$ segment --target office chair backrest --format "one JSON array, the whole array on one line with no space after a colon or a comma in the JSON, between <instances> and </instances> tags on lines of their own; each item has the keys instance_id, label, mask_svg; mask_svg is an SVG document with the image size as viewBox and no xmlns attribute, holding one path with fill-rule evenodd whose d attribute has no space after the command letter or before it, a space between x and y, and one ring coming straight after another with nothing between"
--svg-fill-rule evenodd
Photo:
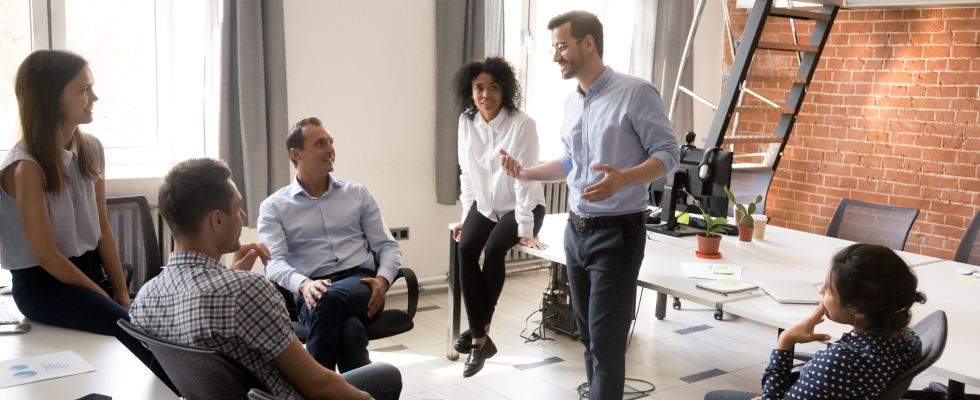
<instances>
[{"instance_id":1,"label":"office chair backrest","mask_svg":"<svg viewBox=\"0 0 980 400\"><path fill-rule=\"evenodd\" d=\"M980 240L978 240L978 231L980 231L980 212L973 219L971 223L967 229L955 255L954 261L964 263L980 266Z\"/></svg>"},{"instance_id":2,"label":"office chair backrest","mask_svg":"<svg viewBox=\"0 0 980 400\"><path fill-rule=\"evenodd\" d=\"M237 361L229 358L219 351L186 346L159 339L149 335L127 321L120 319L117 324L128 333L142 342L153 354L182 395L185 400L244 400L248 398L248 392L252 389L259 389L268 393L268 388L250 371Z\"/></svg>"},{"instance_id":3,"label":"office chair backrest","mask_svg":"<svg viewBox=\"0 0 980 400\"><path fill-rule=\"evenodd\" d=\"M108 217L121 261L133 267L133 274L129 287L130 292L137 292L143 284L159 274L162 262L154 226L149 206L145 197L141 196L106 198Z\"/></svg>"},{"instance_id":4,"label":"office chair backrest","mask_svg":"<svg viewBox=\"0 0 980 400\"><path fill-rule=\"evenodd\" d=\"M754 200L758 194L764 198L757 206L755 214L765 214L768 191L774 175L774 171L765 171L761 172L755 171L737 170L733 170L731 178L730 190L738 200L742 201L747 200ZM735 217L734 209L728 208L728 217Z\"/></svg>"},{"instance_id":5,"label":"office chair backrest","mask_svg":"<svg viewBox=\"0 0 980 400\"><path fill-rule=\"evenodd\" d=\"M946 345L948 324L945 313L941 310L932 313L911 328L920 337L922 344L922 361L908 370L896 377L876 399L882 400L896 400L903 399L914 378L933 364L940 358Z\"/></svg>"},{"instance_id":6,"label":"office chair backrest","mask_svg":"<svg viewBox=\"0 0 980 400\"><path fill-rule=\"evenodd\" d=\"M838 206L830 223L826 236L864 243L878 244L896 250L903 250L909 233L913 224L919 213L919 210L878 204L849 199L843 199Z\"/></svg>"}]
</instances>

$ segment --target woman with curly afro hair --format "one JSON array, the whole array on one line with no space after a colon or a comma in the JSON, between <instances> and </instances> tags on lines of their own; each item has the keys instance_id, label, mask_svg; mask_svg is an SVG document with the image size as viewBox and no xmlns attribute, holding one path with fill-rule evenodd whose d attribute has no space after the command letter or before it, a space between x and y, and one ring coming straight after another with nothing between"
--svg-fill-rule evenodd
<instances>
[{"instance_id":1,"label":"woman with curly afro hair","mask_svg":"<svg viewBox=\"0 0 980 400\"><path fill-rule=\"evenodd\" d=\"M470 327L455 341L455 349L461 353L469 353L463 372L464 377L473 376L483 368L485 359L493 356L497 349L487 334L493 313L504 284L504 259L509 249L518 244L532 248L545 249L545 245L534 239L541 227L544 215L544 198L542 186L535 182L521 182L508 176L501 168L501 149L516 158L524 165L538 165L539 147L535 121L519 109L522 97L516 74L512 66L502 58L491 57L484 60L474 60L463 65L454 78L456 100L463 111L459 118L458 141L458 157L461 170L461 202L463 206L463 223L453 229L454 238L459 244L461 287ZM484 256L482 270L480 264L481 252Z\"/></svg>"}]
</instances>

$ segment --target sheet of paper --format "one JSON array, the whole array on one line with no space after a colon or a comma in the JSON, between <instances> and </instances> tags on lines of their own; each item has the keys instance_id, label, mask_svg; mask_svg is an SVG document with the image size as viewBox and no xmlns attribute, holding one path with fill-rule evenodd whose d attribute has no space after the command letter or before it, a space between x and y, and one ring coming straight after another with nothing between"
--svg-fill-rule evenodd
<instances>
[{"instance_id":1,"label":"sheet of paper","mask_svg":"<svg viewBox=\"0 0 980 400\"><path fill-rule=\"evenodd\" d=\"M715 280L723 278L731 278L741 280L741 276L743 268L738 266L726 264L692 263L681 263L685 277L689 278L708 279ZM720 270L719 273L714 272L716 268Z\"/></svg>"},{"instance_id":2,"label":"sheet of paper","mask_svg":"<svg viewBox=\"0 0 980 400\"><path fill-rule=\"evenodd\" d=\"M777 318L806 318L813 314L817 307L817 305L802 304L787 304L779 303L769 299L770 300L758 301L753 301L758 307L767 313L772 317Z\"/></svg>"},{"instance_id":3,"label":"sheet of paper","mask_svg":"<svg viewBox=\"0 0 980 400\"><path fill-rule=\"evenodd\" d=\"M50 354L0 361L0 388L4 388L34 382L95 371L96 370L73 351L65 351Z\"/></svg>"}]
</instances>

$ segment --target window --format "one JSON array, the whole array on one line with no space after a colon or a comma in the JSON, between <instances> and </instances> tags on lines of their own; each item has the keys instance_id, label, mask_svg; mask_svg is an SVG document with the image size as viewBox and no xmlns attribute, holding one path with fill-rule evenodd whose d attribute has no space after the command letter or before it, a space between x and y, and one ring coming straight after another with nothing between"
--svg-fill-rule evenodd
<instances>
[{"instance_id":1,"label":"window","mask_svg":"<svg viewBox=\"0 0 980 400\"><path fill-rule=\"evenodd\" d=\"M633 34L635 0L506 0L504 5L505 21L505 57L517 66L522 77L522 85L525 89L525 111L537 122L537 131L540 143L540 160L545 161L556 159L563 152L560 137L564 114L563 106L565 98L576 89L577 80L563 80L549 50L552 40L546 25L550 19L562 13L573 10L587 10L597 15L604 27L604 62L617 72L630 73L630 56ZM520 14L512 9L519 7Z\"/></svg>"},{"instance_id":2,"label":"window","mask_svg":"<svg viewBox=\"0 0 980 400\"><path fill-rule=\"evenodd\" d=\"M96 83L94 89L99 98L95 105L95 122L81 127L84 131L98 137L106 148L107 179L161 176L177 161L205 154L204 123L205 83L205 58L210 49L208 17L208 2L196 0L143 0L121 1L91 0L0 0L0 122L0 156L4 156L20 137L16 100L13 94L13 81L18 66L32 49L69 49L88 59Z\"/></svg>"}]
</instances>

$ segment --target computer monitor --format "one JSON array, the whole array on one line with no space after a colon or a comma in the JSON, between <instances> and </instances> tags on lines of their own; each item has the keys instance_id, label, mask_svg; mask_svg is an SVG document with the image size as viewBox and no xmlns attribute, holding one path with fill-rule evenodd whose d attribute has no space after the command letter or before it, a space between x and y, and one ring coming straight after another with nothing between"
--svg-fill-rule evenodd
<instances>
[{"instance_id":1,"label":"computer monitor","mask_svg":"<svg viewBox=\"0 0 980 400\"><path fill-rule=\"evenodd\" d=\"M688 144L681 147L681 160L677 170L651 186L650 195L650 204L661 208L661 223L657 225L649 225L648 228L652 231L673 236L687 236L704 233L701 229L677 223L676 212L701 214L701 212L680 189L684 189L701 201L703 207L709 210L710 215L716 218L728 216L729 201L723 188L731 184L733 153L720 149L713 150L707 161L712 171L707 180L702 181L699 177L699 168L704 158L705 150L693 147L693 137L689 134Z\"/></svg>"}]
</instances>

